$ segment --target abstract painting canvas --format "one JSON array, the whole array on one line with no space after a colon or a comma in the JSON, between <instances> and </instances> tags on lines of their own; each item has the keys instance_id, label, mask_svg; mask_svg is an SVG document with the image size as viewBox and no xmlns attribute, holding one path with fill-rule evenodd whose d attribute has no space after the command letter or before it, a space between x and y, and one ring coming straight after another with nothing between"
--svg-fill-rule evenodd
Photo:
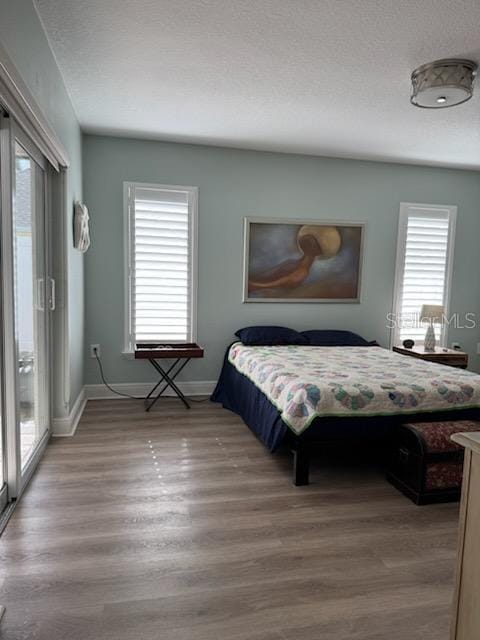
<instances>
[{"instance_id":1,"label":"abstract painting canvas","mask_svg":"<svg viewBox=\"0 0 480 640\"><path fill-rule=\"evenodd\" d=\"M245 218L244 277L244 302L360 302L360 293L364 224L353 222L329 222L314 220L299 220L259 218Z\"/></svg>"}]
</instances>

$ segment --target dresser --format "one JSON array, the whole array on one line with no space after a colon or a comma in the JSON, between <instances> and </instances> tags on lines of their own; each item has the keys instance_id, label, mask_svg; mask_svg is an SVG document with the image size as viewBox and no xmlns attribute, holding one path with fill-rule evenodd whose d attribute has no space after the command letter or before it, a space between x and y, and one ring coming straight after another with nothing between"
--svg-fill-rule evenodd
<instances>
[{"instance_id":1,"label":"dresser","mask_svg":"<svg viewBox=\"0 0 480 640\"><path fill-rule=\"evenodd\" d=\"M400 354L424 360L459 368L466 369L468 365L468 354L459 350L447 349L436 347L434 352L425 351L423 346L415 346L410 349L408 349L402 346L394 346L393 351Z\"/></svg>"},{"instance_id":2,"label":"dresser","mask_svg":"<svg viewBox=\"0 0 480 640\"><path fill-rule=\"evenodd\" d=\"M453 441L465 447L464 467L460 516L459 543L456 581L451 632L451 640L478 640L480 636L480 431L471 433L459 433L452 436Z\"/></svg>"}]
</instances>

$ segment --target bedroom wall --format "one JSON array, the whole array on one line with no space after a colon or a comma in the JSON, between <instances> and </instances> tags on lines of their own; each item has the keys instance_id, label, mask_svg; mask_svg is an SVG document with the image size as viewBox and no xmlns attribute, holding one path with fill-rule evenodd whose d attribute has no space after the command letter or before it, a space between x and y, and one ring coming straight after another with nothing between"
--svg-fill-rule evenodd
<instances>
[{"instance_id":1,"label":"bedroom wall","mask_svg":"<svg viewBox=\"0 0 480 640\"><path fill-rule=\"evenodd\" d=\"M121 355L123 334L123 218L122 181L137 181L199 186L199 270L198 331L199 341L206 349L206 359L189 364L183 380L207 381L217 379L225 348L239 327L252 324L284 324L298 329L323 328L350 329L388 346L389 333L386 327L386 314L391 310L392 302L399 202L404 201L459 205L457 226L451 310L459 313L474 312L480 316L480 280L476 274L480 225L480 173L447 169L281 154L86 135L84 139L84 194L91 213L92 245L86 256L86 345L100 343L107 378L113 382L140 382L154 379L149 364L127 360ZM366 221L362 302L358 304L242 304L243 219L245 215ZM475 354L480 328L476 330L450 330L449 341L459 341L469 353L471 368L479 370L480 357ZM97 368L85 349L86 384L99 384Z\"/></svg>"},{"instance_id":2,"label":"bedroom wall","mask_svg":"<svg viewBox=\"0 0 480 640\"><path fill-rule=\"evenodd\" d=\"M69 310L68 316L69 332L69 365L66 404L62 395L55 397L54 415L58 418L68 414L83 388L83 376L84 350L83 346L84 326L84 305L83 256L73 249L71 219L73 203L76 199L82 200L82 183L81 136L80 128L60 73L32 0L0 0L0 42L11 59L47 119L68 153L71 164L67 174L68 188L66 208L64 213L68 231L68 270Z\"/></svg>"}]
</instances>

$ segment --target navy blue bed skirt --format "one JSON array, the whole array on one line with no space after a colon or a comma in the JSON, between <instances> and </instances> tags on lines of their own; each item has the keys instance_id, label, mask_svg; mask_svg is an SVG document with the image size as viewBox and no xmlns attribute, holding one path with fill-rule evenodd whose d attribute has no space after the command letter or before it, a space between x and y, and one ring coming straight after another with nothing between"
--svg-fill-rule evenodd
<instances>
[{"instance_id":1,"label":"navy blue bed skirt","mask_svg":"<svg viewBox=\"0 0 480 640\"><path fill-rule=\"evenodd\" d=\"M228 346L225 356L221 374L215 389L211 397L212 401L220 403L226 408L241 416L245 423L270 451L275 451L284 439L288 428L282 420L278 411L265 395L245 376L237 371L233 365L228 361L229 348Z\"/></svg>"}]
</instances>

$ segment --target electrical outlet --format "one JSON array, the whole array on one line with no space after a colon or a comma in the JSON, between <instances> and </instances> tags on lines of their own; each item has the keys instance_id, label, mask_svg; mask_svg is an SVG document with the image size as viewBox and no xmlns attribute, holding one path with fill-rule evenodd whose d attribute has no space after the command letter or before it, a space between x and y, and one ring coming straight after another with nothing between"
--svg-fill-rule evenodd
<instances>
[{"instance_id":1,"label":"electrical outlet","mask_svg":"<svg viewBox=\"0 0 480 640\"><path fill-rule=\"evenodd\" d=\"M90 347L90 357L93 358L99 357L99 359L101 355L100 346L99 344L91 344Z\"/></svg>"},{"instance_id":2,"label":"electrical outlet","mask_svg":"<svg viewBox=\"0 0 480 640\"><path fill-rule=\"evenodd\" d=\"M454 350L461 350L461 346L460 343L456 342L452 342L451 347Z\"/></svg>"}]
</instances>

